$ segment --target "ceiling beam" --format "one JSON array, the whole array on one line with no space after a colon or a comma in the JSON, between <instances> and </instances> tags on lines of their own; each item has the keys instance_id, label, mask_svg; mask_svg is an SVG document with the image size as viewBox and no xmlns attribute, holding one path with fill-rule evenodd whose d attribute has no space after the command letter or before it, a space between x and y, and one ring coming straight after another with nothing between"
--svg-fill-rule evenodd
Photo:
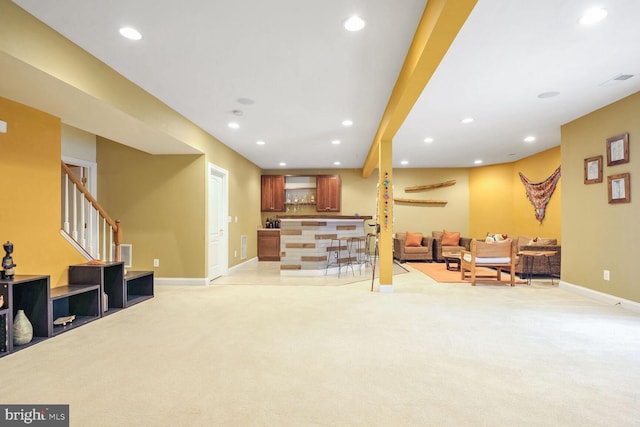
<instances>
[{"instance_id":1,"label":"ceiling beam","mask_svg":"<svg viewBox=\"0 0 640 427\"><path fill-rule=\"evenodd\" d=\"M423 14L395 85L363 166L362 174L365 178L369 177L378 164L378 146L382 140L392 140L416 102L476 4L478 0L428 0Z\"/></svg>"}]
</instances>

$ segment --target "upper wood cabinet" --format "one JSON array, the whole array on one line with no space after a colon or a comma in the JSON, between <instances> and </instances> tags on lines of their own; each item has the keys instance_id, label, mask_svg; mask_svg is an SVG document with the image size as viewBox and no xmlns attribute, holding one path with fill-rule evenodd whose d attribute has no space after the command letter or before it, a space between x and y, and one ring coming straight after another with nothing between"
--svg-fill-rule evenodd
<instances>
[{"instance_id":1,"label":"upper wood cabinet","mask_svg":"<svg viewBox=\"0 0 640 427\"><path fill-rule=\"evenodd\" d=\"M263 175L261 178L261 211L266 212L285 212L284 197L284 176L280 175Z\"/></svg>"},{"instance_id":2,"label":"upper wood cabinet","mask_svg":"<svg viewBox=\"0 0 640 427\"><path fill-rule=\"evenodd\" d=\"M319 212L340 212L341 206L341 180L339 175L318 175L316 178L316 196L317 200L316 209Z\"/></svg>"}]
</instances>

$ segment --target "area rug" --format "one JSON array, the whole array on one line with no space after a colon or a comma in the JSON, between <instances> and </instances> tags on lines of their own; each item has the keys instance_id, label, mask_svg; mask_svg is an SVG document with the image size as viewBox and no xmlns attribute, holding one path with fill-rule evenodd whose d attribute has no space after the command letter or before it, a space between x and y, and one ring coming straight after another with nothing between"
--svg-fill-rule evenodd
<instances>
[{"instance_id":1,"label":"area rug","mask_svg":"<svg viewBox=\"0 0 640 427\"><path fill-rule=\"evenodd\" d=\"M409 263L410 266L423 273L440 283L470 283L470 279L461 280L459 271L451 271L446 269L446 263ZM482 267L477 270L477 274L484 275L493 275L495 278L495 270L483 267ZM483 283L491 283L491 279L479 278L476 282ZM502 280L507 281L509 280L509 275L502 272ZM527 281L516 278L515 283L520 284L526 283Z\"/></svg>"}]
</instances>

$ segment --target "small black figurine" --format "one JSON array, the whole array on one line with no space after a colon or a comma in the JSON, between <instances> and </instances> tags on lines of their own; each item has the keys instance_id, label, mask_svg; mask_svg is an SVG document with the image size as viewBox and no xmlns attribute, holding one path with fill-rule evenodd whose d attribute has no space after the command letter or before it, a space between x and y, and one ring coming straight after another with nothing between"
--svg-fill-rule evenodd
<instances>
[{"instance_id":1,"label":"small black figurine","mask_svg":"<svg viewBox=\"0 0 640 427\"><path fill-rule=\"evenodd\" d=\"M2 276L3 279L13 279L14 275L14 271L13 268L17 266L14 264L11 255L13 251L13 244L8 241L2 245L6 253L2 260L2 269L3 267Z\"/></svg>"}]
</instances>

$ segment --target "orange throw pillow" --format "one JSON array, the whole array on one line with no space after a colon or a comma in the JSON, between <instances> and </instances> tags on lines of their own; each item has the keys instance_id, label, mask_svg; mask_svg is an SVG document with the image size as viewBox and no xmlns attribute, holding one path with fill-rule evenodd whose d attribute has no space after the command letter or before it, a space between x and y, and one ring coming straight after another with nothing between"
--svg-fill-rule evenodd
<instances>
[{"instance_id":1,"label":"orange throw pillow","mask_svg":"<svg viewBox=\"0 0 640 427\"><path fill-rule=\"evenodd\" d=\"M421 233L415 233L407 232L405 246L408 247L420 247L422 242L423 237Z\"/></svg>"},{"instance_id":2,"label":"orange throw pillow","mask_svg":"<svg viewBox=\"0 0 640 427\"><path fill-rule=\"evenodd\" d=\"M442 242L442 246L458 246L460 238L460 233L458 232L449 232L445 230L443 232Z\"/></svg>"}]
</instances>

